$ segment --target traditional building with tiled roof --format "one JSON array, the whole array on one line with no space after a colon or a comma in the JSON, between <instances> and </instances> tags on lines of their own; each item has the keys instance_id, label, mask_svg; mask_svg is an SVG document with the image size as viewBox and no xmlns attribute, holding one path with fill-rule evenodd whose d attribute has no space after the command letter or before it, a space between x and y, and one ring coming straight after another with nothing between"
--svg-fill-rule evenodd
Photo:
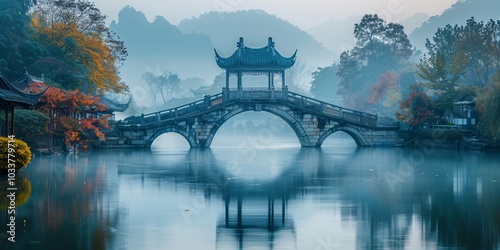
<instances>
[{"instance_id":1,"label":"traditional building with tiled roof","mask_svg":"<svg viewBox=\"0 0 500 250\"><path fill-rule=\"evenodd\" d=\"M2 135L5 136L14 134L14 109L16 106L21 107L27 109L32 107L37 104L39 99L45 92L47 88L40 90L40 93L34 94L26 93L22 91L18 88L12 83L7 80L1 73L0 76L0 107L4 110L5 114L5 127L2 131ZM10 115L10 121L8 120Z\"/></svg>"},{"instance_id":2,"label":"traditional building with tiled roof","mask_svg":"<svg viewBox=\"0 0 500 250\"><path fill-rule=\"evenodd\" d=\"M231 56L225 58L219 55L216 49L215 52L215 57L217 65L226 71L226 89L229 89L229 81L231 75L237 75L237 89L240 90L243 88L242 83L242 74L248 74L267 75L268 79L268 90L274 90L274 75L280 75L283 91L286 87L285 82L285 69L288 69L293 66L296 60L297 49L290 58L282 56L275 48L275 44L270 36L267 45L260 48L250 48L245 45L242 37L237 44L237 50L233 52Z\"/></svg>"}]
</instances>

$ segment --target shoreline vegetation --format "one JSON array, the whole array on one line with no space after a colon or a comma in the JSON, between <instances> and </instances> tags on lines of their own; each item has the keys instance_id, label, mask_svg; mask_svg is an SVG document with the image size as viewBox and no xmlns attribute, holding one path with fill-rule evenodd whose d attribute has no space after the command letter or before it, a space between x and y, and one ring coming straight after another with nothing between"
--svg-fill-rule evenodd
<instances>
[{"instance_id":1,"label":"shoreline vegetation","mask_svg":"<svg viewBox=\"0 0 500 250\"><path fill-rule=\"evenodd\" d=\"M379 134L397 139L396 146L410 147L431 142L434 147L473 150L497 150L500 146L500 104L500 20L484 21L471 17L462 24L441 25L427 41L423 50L416 50L402 24L389 22L376 14L366 14L353 26L354 48L341 52L338 59L312 72L299 64L294 69L295 55L283 65L281 85L285 89L300 89L327 103L339 102L344 109L394 118L402 125L397 135ZM23 118L30 116L29 123L16 118L16 136L25 141L39 154L46 155L73 150L91 150L106 141L106 133L114 124L114 112L124 112L131 103L130 114L144 114L148 104L134 101L128 85L121 78L121 69L129 55L124 41L106 23L106 16L92 3L85 0L76 2L69 0L53 1L42 0L38 1L5 1L6 23L0 34L0 57L0 74L7 79L20 79L14 87L28 94L43 94L31 111L16 111L16 117ZM222 66L217 62L220 68L226 70L226 77L222 74L216 75L211 86L199 79L189 83L168 69L163 72L142 72L142 87L149 87L148 95L152 101L150 108L156 109L172 100L185 98L182 88L189 85L189 96L211 96L206 90L212 91L225 85L229 89L230 70L242 70L242 65ZM131 96L126 107L106 104L105 95L120 97ZM159 114L148 118L160 121L165 108L153 112ZM456 127L442 130L433 124L449 124ZM118 145L129 144L132 138L119 138ZM273 73L268 76L268 89L274 81ZM306 81L310 79L310 87L297 88ZM275 42L270 38L268 45L274 51ZM317 127L309 126L309 130L322 129L319 121ZM238 54L245 48L242 37ZM206 138L196 137L192 140L205 142ZM285 81L285 69L289 72L287 85ZM309 46L300 46L298 51L305 51ZM259 69L270 65L259 62ZM303 106L305 95L300 94ZM242 87L240 72L238 85ZM372 140L372 144L386 143ZM198 91L190 88L199 85ZM137 118L133 115L123 120ZM471 130L457 130L465 127ZM138 141L145 141L138 135ZM35 117L39 122L31 122ZM174 114L177 120L177 107ZM248 83L257 85L258 81Z\"/></svg>"}]
</instances>

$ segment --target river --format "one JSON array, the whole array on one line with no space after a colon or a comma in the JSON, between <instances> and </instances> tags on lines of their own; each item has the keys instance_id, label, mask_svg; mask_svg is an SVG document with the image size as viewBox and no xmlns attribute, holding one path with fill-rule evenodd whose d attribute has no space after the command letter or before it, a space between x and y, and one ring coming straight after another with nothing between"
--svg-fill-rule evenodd
<instances>
[{"instance_id":1,"label":"river","mask_svg":"<svg viewBox=\"0 0 500 250\"><path fill-rule=\"evenodd\" d=\"M241 140L233 146L223 146L210 149L168 148L170 149L105 151L53 156L36 156L28 167L17 175L20 188L17 194L19 200L16 206L16 243L9 242L6 237L7 216L5 198L1 199L0 249L267 249L500 249L500 155L496 153L468 152L435 149L359 148L344 143L318 148L299 148L296 143L279 143L275 146L252 144L252 140ZM0 190L4 198L7 190ZM0 181L6 182L5 175Z\"/></svg>"}]
</instances>

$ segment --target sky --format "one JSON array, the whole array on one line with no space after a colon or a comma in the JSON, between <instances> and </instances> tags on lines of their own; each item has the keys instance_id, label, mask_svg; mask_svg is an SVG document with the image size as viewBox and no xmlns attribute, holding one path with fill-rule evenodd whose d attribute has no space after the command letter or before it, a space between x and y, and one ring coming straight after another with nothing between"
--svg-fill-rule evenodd
<instances>
[{"instance_id":1,"label":"sky","mask_svg":"<svg viewBox=\"0 0 500 250\"><path fill-rule=\"evenodd\" d=\"M208 11L224 11L228 12L252 9L261 9L267 12L278 16L303 29L307 29L321 24L329 20L343 20L351 16L360 16L370 13L378 14L385 20L389 22L395 22L403 20L417 13L426 13L430 16L440 14L458 0L271 0L150 0L94 0L95 5L100 9L102 13L108 16L108 21L117 20L119 11L124 7L128 5L144 13L151 22L155 16L163 16L173 24L177 24L184 19L198 16Z\"/></svg>"}]
</instances>

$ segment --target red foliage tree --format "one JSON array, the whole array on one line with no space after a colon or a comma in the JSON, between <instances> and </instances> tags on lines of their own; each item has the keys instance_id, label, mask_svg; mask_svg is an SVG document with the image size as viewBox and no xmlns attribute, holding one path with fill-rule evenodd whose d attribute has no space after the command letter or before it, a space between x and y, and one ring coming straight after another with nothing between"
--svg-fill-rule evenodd
<instances>
[{"instance_id":1,"label":"red foliage tree","mask_svg":"<svg viewBox=\"0 0 500 250\"><path fill-rule=\"evenodd\" d=\"M106 136L99 130L108 127L106 116L100 117L96 117L94 114L107 108L103 104L99 103L99 98L95 96L89 96L78 90L66 91L52 86L46 90L44 94L39 100L41 104L38 108L39 111L47 115L51 118L49 131L64 136L66 145L73 146L84 141L91 141L91 138L95 136L104 141ZM29 86L27 92L36 93L45 88L44 83L34 83Z\"/></svg>"},{"instance_id":2,"label":"red foliage tree","mask_svg":"<svg viewBox=\"0 0 500 250\"><path fill-rule=\"evenodd\" d=\"M387 72L381 75L380 74L379 80L378 82L372 85L367 102L370 104L375 104L379 102L380 102L384 95L389 89L394 88L398 88L399 80L399 75L393 72L389 71L387 71Z\"/></svg>"},{"instance_id":3,"label":"red foliage tree","mask_svg":"<svg viewBox=\"0 0 500 250\"><path fill-rule=\"evenodd\" d=\"M412 91L411 92L409 98L400 103L400 112L396 113L397 119L405 122L409 125L415 127L423 124L434 117L434 113L432 108L431 101L430 97L427 95L427 91L423 89L423 85L419 84L417 85L413 85L410 87Z\"/></svg>"}]
</instances>

